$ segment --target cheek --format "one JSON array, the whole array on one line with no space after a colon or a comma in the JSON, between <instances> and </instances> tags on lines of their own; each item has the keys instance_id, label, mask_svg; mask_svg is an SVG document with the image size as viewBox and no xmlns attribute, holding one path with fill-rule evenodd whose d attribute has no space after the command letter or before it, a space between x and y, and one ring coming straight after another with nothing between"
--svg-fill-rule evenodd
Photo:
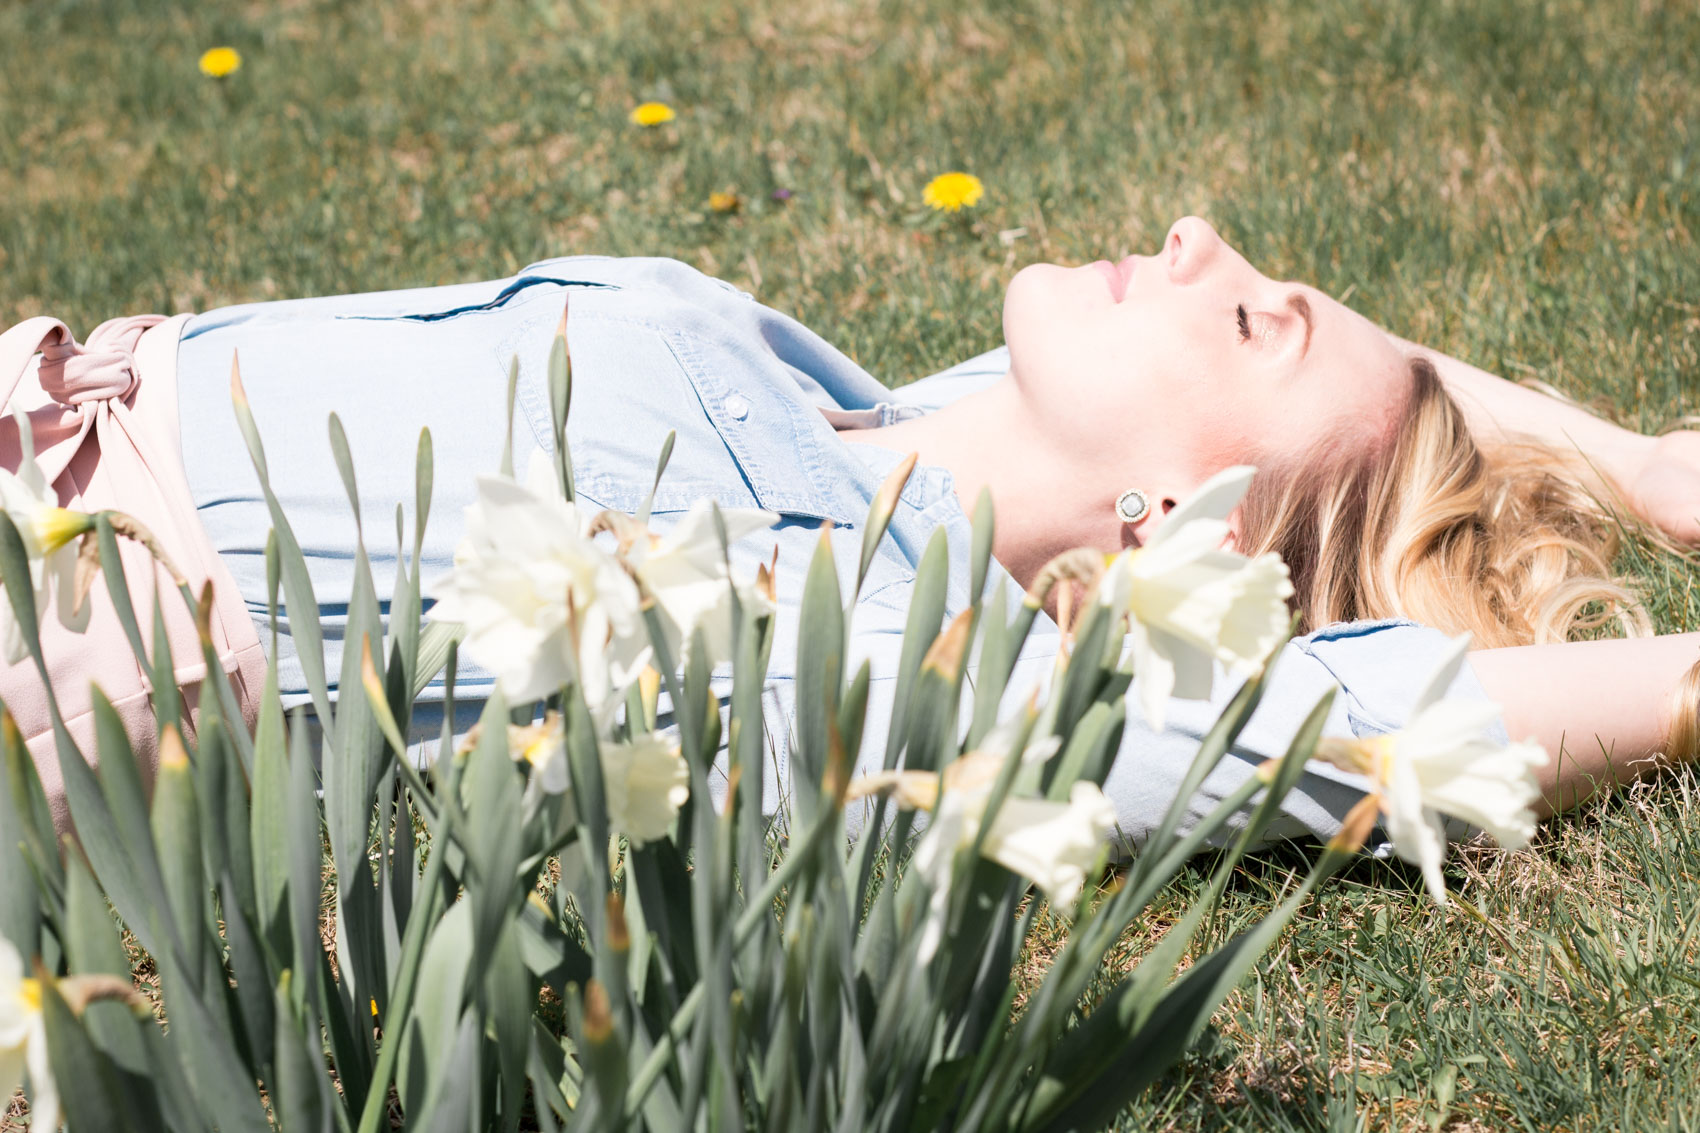
<instances>
[{"instance_id":1,"label":"cheek","mask_svg":"<svg viewBox=\"0 0 1700 1133\"><path fill-rule=\"evenodd\" d=\"M1185 411L1177 415L1188 453L1199 469L1213 472L1238 464L1264 465L1270 463L1280 443L1279 429L1265 417L1236 412L1236 407L1219 398L1195 397L1189 399Z\"/></svg>"},{"instance_id":2,"label":"cheek","mask_svg":"<svg viewBox=\"0 0 1700 1133\"><path fill-rule=\"evenodd\" d=\"M1328 461L1345 450L1363 446L1364 432L1359 421L1340 413L1338 404L1317 401L1309 403L1298 402L1291 404L1280 402L1265 407L1257 428L1247 439L1248 460L1262 467L1304 468Z\"/></svg>"},{"instance_id":3,"label":"cheek","mask_svg":"<svg viewBox=\"0 0 1700 1133\"><path fill-rule=\"evenodd\" d=\"M1288 398L1267 387L1258 375L1246 375L1233 369L1233 359L1215 359L1189 371L1183 380L1171 384L1166 412L1202 469L1217 470L1237 464L1269 465L1285 463L1296 456L1301 458L1308 444L1306 420Z\"/></svg>"}]
</instances>

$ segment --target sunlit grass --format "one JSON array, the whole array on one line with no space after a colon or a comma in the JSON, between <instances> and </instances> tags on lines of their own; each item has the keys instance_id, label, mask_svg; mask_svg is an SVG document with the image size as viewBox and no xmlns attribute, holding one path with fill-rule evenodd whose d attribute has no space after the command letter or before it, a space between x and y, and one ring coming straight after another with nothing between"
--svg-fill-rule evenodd
<instances>
[{"instance_id":1,"label":"sunlit grass","mask_svg":"<svg viewBox=\"0 0 1700 1133\"><path fill-rule=\"evenodd\" d=\"M1648 430L1700 408L1700 10L1686 1L1272 5L1180 0L910 0L904 3L535 0L524 5L312 0L244 5L57 0L0 6L0 41L19 46L0 70L0 322L54 312L82 333L114 314L498 277L536 258L580 252L678 256L797 316L888 382L908 380L998 343L1002 286L1023 262L1075 262L1153 247L1177 215L1204 214L1269 274L1309 280L1398 332L1513 377L1537 377ZM1218 1018L1215 1037L1126 1118L1131 1128L1636 1128L1689 1121L1700 1086L1700 849L1692 774L1641 786L1549 828L1528 852L1466 852L1452 873L1457 906L1432 908L1410 870L1368 861L1325 893ZM1692 566L1633 542L1622 566L1642 579L1662 630L1700 627ZM1215 924L1218 939L1265 907L1297 870L1302 850L1279 850L1244 870ZM973 208L938 216L921 201L928 180L951 169L974 173L986 192ZM199 73L202 52L228 43L243 66L220 81ZM643 129L628 116L650 99L673 107L676 119ZM1172 898L1178 910L1207 877L1203 862ZM736 193L736 211L711 207L713 193Z\"/></svg>"}]
</instances>

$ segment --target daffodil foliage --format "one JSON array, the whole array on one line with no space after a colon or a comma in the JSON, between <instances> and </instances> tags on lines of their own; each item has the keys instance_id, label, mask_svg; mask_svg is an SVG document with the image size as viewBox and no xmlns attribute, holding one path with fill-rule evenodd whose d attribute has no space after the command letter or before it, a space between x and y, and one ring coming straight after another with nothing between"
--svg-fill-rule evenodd
<instances>
[{"instance_id":1,"label":"daffodil foliage","mask_svg":"<svg viewBox=\"0 0 1700 1133\"><path fill-rule=\"evenodd\" d=\"M856 775L871 676L848 663L848 625L863 578L840 578L826 533L802 588L794 715L777 737L762 702L775 618L771 575L736 576L726 546L774 518L701 505L663 534L640 515L593 511L575 498L564 424L572 383L564 341L550 356L555 460L481 481L452 577L426 585L414 533L393 603L381 610L361 546L334 697L304 559L267 479L259 430L237 386L236 408L275 521L268 552L273 608L285 597L317 718L283 712L274 675L250 731L216 662L190 730L186 706L161 702L157 778L146 785L116 712L98 696L98 772L61 728L57 751L77 838L58 839L31 757L8 715L0 731L0 1090L24 1081L40 1127L193 1131L457 1129L1061 1130L1099 1127L1172 1064L1318 881L1357 847L1333 844L1295 894L1217 952L1190 953L1207 909L1312 752L1328 703L1319 704L1285 759L1265 766L1200 822L1184 821L1193 791L1222 759L1262 695L1266 666L1287 632L1285 566L1222 549L1223 519L1243 494L1251 470L1231 470L1185 506L1159 542L1112 559L1087 551L1059 558L1019 600L984 591L992 540L990 503L976 508L970 607L945 622L943 535L922 560L881 765ZM1247 679L1200 751L1168 817L1111 886L1101 885L1116 818L1102 791L1131 705L1156 720L1168 695L1207 695L1217 665ZM74 585L62 550L80 529L140 650L115 545L123 517L89 516L67 529L26 471L4 494L0 565L10 615L0 625L41 668L41 610ZM479 725L422 766L406 745L422 689L446 671L450 723L459 650L498 676ZM1227 844L1212 888L1136 965L1104 975L1104 960L1190 854L1208 842ZM1024 639L1049 604L1070 643L1041 688L1007 687ZM1069 920L1068 943L1035 981L1014 968L1040 916ZM1381 780L1390 816L1427 838L1445 791L1410 795L1393 774ZM880 491L861 535L865 572L913 461ZM429 515L432 446L420 437L416 517ZM142 662L171 688L169 646L157 640ZM1447 717L1446 766L1476 755ZM771 811L777 749L790 761L784 806ZM340 425L330 425L351 502L359 500ZM156 972L157 1005L134 994L132 971Z\"/></svg>"}]
</instances>

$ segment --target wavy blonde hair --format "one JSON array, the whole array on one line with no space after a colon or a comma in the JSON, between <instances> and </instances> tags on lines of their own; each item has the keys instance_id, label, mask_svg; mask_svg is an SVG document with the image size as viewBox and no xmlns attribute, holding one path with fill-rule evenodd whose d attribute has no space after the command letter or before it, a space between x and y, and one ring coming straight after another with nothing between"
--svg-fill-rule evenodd
<instances>
[{"instance_id":1,"label":"wavy blonde hair","mask_svg":"<svg viewBox=\"0 0 1700 1133\"><path fill-rule=\"evenodd\" d=\"M1372 451L1256 479L1241 507L1240 546L1250 553L1277 551L1290 567L1302 632L1336 621L1403 616L1451 633L1470 632L1477 648L1563 641L1610 626L1633 637L1652 633L1638 598L1610 567L1619 545L1620 523L1583 487L1575 459L1536 444L1480 445L1470 432L1462 412L1428 361L1411 361L1412 392L1389 442Z\"/></svg>"}]
</instances>

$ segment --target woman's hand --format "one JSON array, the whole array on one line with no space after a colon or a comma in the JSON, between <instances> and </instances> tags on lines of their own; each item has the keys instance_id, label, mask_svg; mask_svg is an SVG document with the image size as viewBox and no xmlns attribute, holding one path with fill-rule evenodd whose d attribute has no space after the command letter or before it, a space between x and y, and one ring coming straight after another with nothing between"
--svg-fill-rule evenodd
<instances>
[{"instance_id":1,"label":"woman's hand","mask_svg":"<svg viewBox=\"0 0 1700 1133\"><path fill-rule=\"evenodd\" d=\"M1631 482L1623 485L1626 501L1637 516L1675 541L1686 546L1700 546L1700 431L1682 430L1655 438L1642 466Z\"/></svg>"}]
</instances>

